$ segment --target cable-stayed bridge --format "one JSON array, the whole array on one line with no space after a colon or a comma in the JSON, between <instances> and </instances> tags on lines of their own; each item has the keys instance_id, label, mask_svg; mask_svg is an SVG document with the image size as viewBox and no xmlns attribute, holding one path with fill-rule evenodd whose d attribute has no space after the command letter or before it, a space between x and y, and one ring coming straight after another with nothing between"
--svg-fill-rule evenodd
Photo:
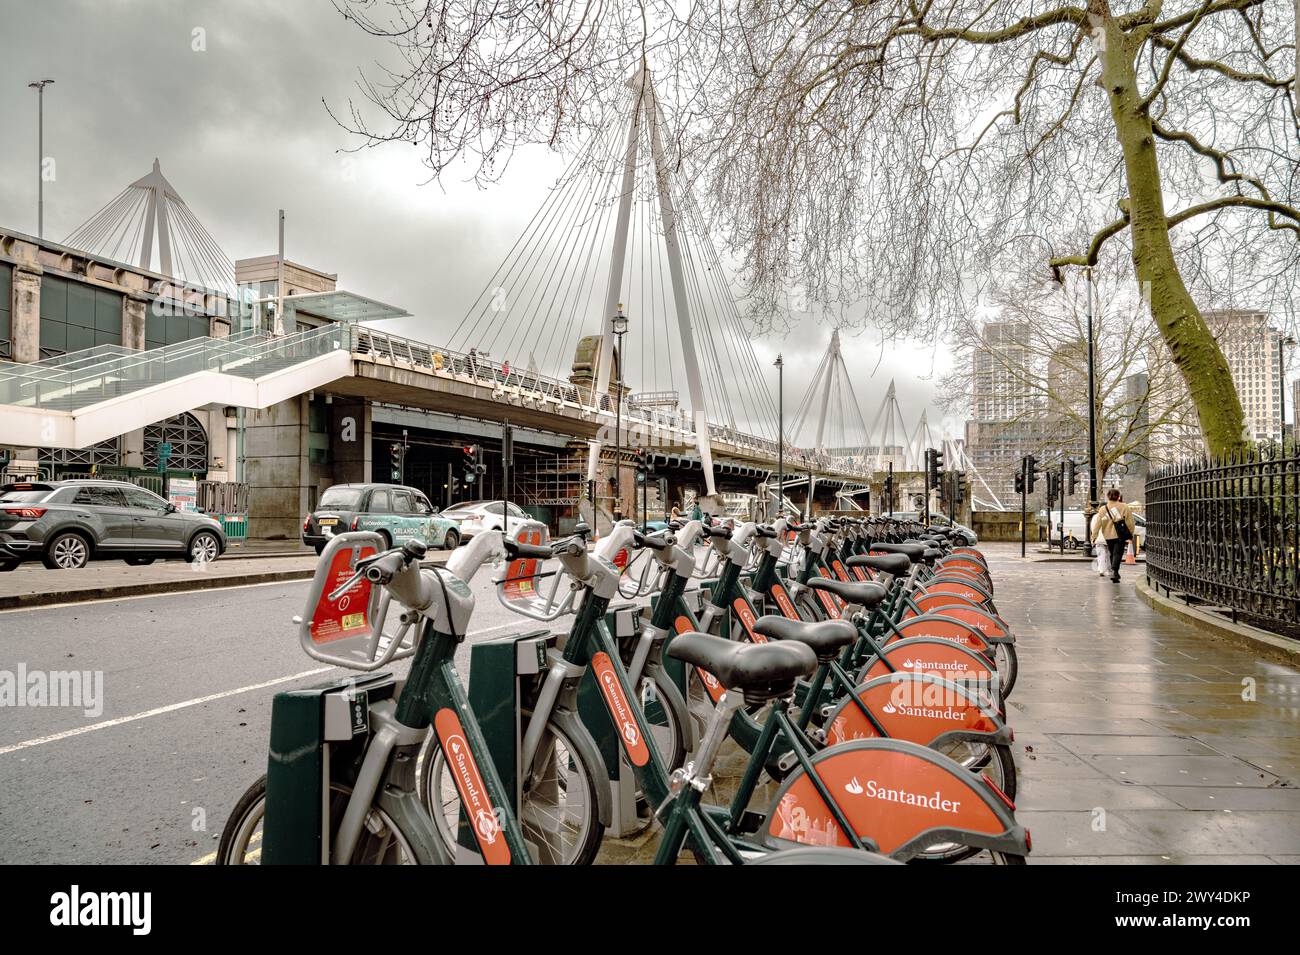
<instances>
[{"instance_id":1,"label":"cable-stayed bridge","mask_svg":"<svg viewBox=\"0 0 1300 955\"><path fill-rule=\"evenodd\" d=\"M660 115L648 74L629 81L624 124L596 136L579 152L459 323L424 340L392 334L372 322L406 312L339 290L277 298L277 328L301 330L275 336L231 293L231 335L197 336L156 348L140 348L141 342L102 345L50 357L0 363L0 444L16 448L83 448L189 409L217 405L265 410L295 395L317 392L487 422L503 421L582 442L586 484L613 455L613 444L650 450L660 467L696 474L703 493L770 481L782 439L790 486L812 479L851 502L890 461L897 470L918 470L928 432L924 416L894 457L894 420L902 421L891 382L887 427L866 429L853 379L834 331L821 366L780 438L771 370L761 366L683 165L666 157ZM127 187L69 237L69 250L84 247L85 272L121 260L145 275L148 292L161 296L234 289L231 263L155 163L151 173Z\"/></svg>"}]
</instances>

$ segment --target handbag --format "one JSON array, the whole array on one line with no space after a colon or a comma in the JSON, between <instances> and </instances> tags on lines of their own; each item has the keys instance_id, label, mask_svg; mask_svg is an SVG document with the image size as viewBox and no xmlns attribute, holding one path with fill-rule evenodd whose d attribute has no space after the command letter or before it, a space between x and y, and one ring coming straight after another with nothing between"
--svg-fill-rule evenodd
<instances>
[{"instance_id":1,"label":"handbag","mask_svg":"<svg viewBox=\"0 0 1300 955\"><path fill-rule=\"evenodd\" d=\"M1116 537L1120 540L1126 543L1133 539L1133 535L1128 527L1127 522L1122 519L1117 522L1108 504L1107 509L1107 513L1111 520L1116 532Z\"/></svg>"}]
</instances>

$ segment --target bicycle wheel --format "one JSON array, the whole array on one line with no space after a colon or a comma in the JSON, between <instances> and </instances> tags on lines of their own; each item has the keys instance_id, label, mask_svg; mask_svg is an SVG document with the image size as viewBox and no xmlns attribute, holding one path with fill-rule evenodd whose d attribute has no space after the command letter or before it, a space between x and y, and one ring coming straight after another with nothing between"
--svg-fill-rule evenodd
<instances>
[{"instance_id":1,"label":"bicycle wheel","mask_svg":"<svg viewBox=\"0 0 1300 955\"><path fill-rule=\"evenodd\" d=\"M1011 691L1015 685L1018 674L1018 660L1015 645L1011 643L997 643L993 645L994 659L999 675L1001 686L1001 694L1004 700L1009 696Z\"/></svg>"},{"instance_id":2,"label":"bicycle wheel","mask_svg":"<svg viewBox=\"0 0 1300 955\"><path fill-rule=\"evenodd\" d=\"M261 776L240 798L224 826L214 864L222 865L240 865L261 864L262 845L266 795L266 776ZM410 841L382 808L374 806L368 814L350 864L420 864ZM336 783L331 785L330 812L330 831L335 833L346 808L351 790Z\"/></svg>"},{"instance_id":3,"label":"bicycle wheel","mask_svg":"<svg viewBox=\"0 0 1300 955\"><path fill-rule=\"evenodd\" d=\"M535 863L554 865L589 865L594 858L605 830L597 815L596 782L605 771L604 766L588 766L563 729L550 720L539 743L530 784L522 794L517 817ZM435 828L453 855L457 850L461 808L460 796L436 737L431 734L421 757L421 795L434 820ZM523 711L521 733L526 731L531 712Z\"/></svg>"},{"instance_id":4,"label":"bicycle wheel","mask_svg":"<svg viewBox=\"0 0 1300 955\"><path fill-rule=\"evenodd\" d=\"M685 763L688 748L686 705L666 674L656 673L652 679L642 679L638 694L642 709L650 728L650 734L657 750L670 773ZM644 795L638 790L636 799L639 808L645 805Z\"/></svg>"},{"instance_id":5,"label":"bicycle wheel","mask_svg":"<svg viewBox=\"0 0 1300 955\"><path fill-rule=\"evenodd\" d=\"M1010 748L1003 744L990 745L971 740L954 742L940 747L932 747L975 774L985 776L1014 803L1016 788L1016 770ZM953 843L941 843L929 847L910 861L914 864L951 864L976 856L982 850Z\"/></svg>"}]
</instances>

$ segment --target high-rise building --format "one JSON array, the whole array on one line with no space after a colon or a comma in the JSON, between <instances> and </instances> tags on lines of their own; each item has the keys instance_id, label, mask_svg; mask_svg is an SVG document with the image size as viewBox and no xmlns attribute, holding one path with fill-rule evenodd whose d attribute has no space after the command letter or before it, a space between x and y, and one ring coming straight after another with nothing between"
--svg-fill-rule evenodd
<instances>
[{"instance_id":1,"label":"high-rise building","mask_svg":"<svg viewBox=\"0 0 1300 955\"><path fill-rule=\"evenodd\" d=\"M1244 414L1247 439L1258 442L1278 441L1282 438L1283 334L1271 325L1267 312L1240 309L1221 309L1202 312L1206 322L1217 340L1229 366ZM1183 458L1204 453L1204 444L1194 416L1189 414L1182 424L1163 424L1153 430L1151 437L1151 458L1153 465L1171 464ZM1190 399L1184 382L1168 360L1162 343L1158 346L1170 380L1159 391L1160 401L1153 409L1153 417L1164 416L1169 408L1190 407Z\"/></svg>"},{"instance_id":2,"label":"high-rise building","mask_svg":"<svg viewBox=\"0 0 1300 955\"><path fill-rule=\"evenodd\" d=\"M1036 409L1042 402L1028 393L1023 383L1033 364L1033 356L1029 345L1031 326L1024 322L988 322L983 328L981 335L982 346L972 350L972 418L979 421L1010 421Z\"/></svg>"}]
</instances>

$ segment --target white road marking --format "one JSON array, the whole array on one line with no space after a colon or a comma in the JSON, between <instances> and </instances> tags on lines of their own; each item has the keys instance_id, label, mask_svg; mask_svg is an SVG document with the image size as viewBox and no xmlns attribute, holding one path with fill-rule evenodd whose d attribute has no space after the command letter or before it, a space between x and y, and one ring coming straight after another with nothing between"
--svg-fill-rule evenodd
<instances>
[{"instance_id":1,"label":"white road marking","mask_svg":"<svg viewBox=\"0 0 1300 955\"><path fill-rule=\"evenodd\" d=\"M269 687L337 669L331 666L325 666L255 684L245 686L175 703L134 714L23 741L7 746L0 747L0 755L105 729L151 717L172 712L213 701ZM470 632L467 638L521 625L513 622Z\"/></svg>"},{"instance_id":2,"label":"white road marking","mask_svg":"<svg viewBox=\"0 0 1300 955\"><path fill-rule=\"evenodd\" d=\"M320 667L260 683L233 689L156 708L138 713L23 741L12 745L0 747L0 755L132 722L255 690L269 687L335 669L334 667Z\"/></svg>"}]
</instances>

